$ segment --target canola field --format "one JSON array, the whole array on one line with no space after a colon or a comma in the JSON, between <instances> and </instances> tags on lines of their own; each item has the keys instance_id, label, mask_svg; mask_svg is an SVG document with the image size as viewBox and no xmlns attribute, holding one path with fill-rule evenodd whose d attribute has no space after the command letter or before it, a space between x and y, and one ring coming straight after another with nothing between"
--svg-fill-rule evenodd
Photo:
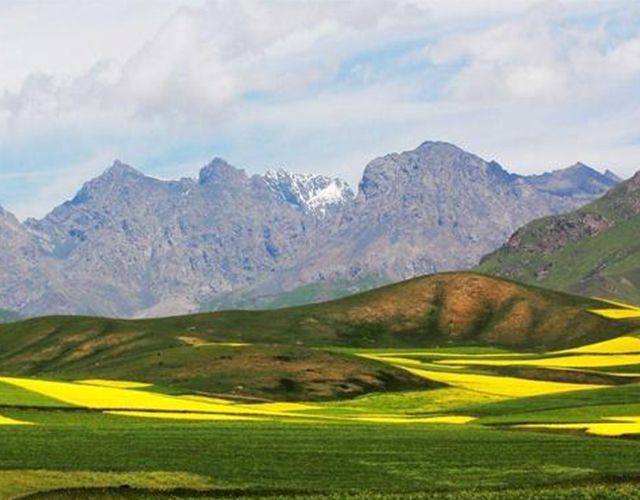
<instances>
[{"instance_id":1,"label":"canola field","mask_svg":"<svg viewBox=\"0 0 640 500\"><path fill-rule=\"evenodd\" d=\"M222 496L238 498L428 498L640 498L640 398L640 332L571 349L541 353L514 352L479 346L439 349L339 349L341 353L390 364L442 385L423 391L374 393L348 400L309 403L240 401L212 395L175 393L142 380L49 380L41 378L0 377L0 498L44 498L214 498ZM611 314L605 310L595 310L594 314Z\"/></svg>"}]
</instances>

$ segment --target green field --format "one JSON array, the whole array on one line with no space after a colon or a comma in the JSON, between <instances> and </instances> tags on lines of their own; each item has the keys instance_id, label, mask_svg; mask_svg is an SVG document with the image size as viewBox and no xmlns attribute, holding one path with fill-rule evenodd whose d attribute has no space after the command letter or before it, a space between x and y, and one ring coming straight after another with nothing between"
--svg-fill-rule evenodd
<instances>
[{"instance_id":1,"label":"green field","mask_svg":"<svg viewBox=\"0 0 640 500\"><path fill-rule=\"evenodd\" d=\"M3 452L0 470L0 498L17 498L39 492L35 498L194 498L202 497L355 498L635 498L640 492L640 439L640 427L634 425L617 437L589 435L578 429L527 429L522 424L604 422L610 417L640 416L640 383L601 386L522 379L515 390L503 378L475 365L455 369L461 362L478 361L488 364L508 358L542 361L555 358L553 354L512 353L479 347L441 350L352 350L350 355L374 357L396 366L426 372L448 384L420 391L375 393L348 400L307 403L273 403L238 401L206 397L187 398L159 386L138 386L100 380L81 382L52 382L31 378L0 378L0 417L0 440Z\"/></svg>"},{"instance_id":2,"label":"green field","mask_svg":"<svg viewBox=\"0 0 640 500\"><path fill-rule=\"evenodd\" d=\"M134 322L93 318L42 318L0 326L0 498L422 498L479 499L524 498L637 498L640 494L640 388L640 338L639 311L623 305L556 294L471 274L413 281L328 304L261 313L233 312ZM554 328L568 322L578 328L561 339ZM477 285L482 307L465 300ZM500 331L501 325L509 325L517 346ZM457 296L456 285L467 285L467 296ZM284 332L278 344L271 342L279 327ZM442 318L456 323L443 332Z\"/></svg>"}]
</instances>

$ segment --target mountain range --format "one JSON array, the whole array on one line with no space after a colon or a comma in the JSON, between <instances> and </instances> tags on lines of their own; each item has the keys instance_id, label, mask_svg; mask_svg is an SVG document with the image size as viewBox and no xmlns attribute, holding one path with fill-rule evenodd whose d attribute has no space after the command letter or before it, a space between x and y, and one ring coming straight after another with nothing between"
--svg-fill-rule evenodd
<instances>
[{"instance_id":1,"label":"mountain range","mask_svg":"<svg viewBox=\"0 0 640 500\"><path fill-rule=\"evenodd\" d=\"M288 293L292 302L311 301L428 273L467 268L476 264L483 255L498 248L515 229L540 216L571 211L601 196L621 180L609 172L600 173L582 164L538 176L523 176L510 173L494 161L486 161L449 143L428 141L411 151L389 154L367 164L356 194L344 181L321 176L294 174L281 170L250 176L217 157L201 170L198 179L156 180L118 161L98 177L86 183L72 199L60 205L42 219L30 219L22 223L5 210L0 211L0 308L27 316L50 314L93 314L123 317L161 316L211 308L260 305Z\"/></svg>"},{"instance_id":2,"label":"mountain range","mask_svg":"<svg viewBox=\"0 0 640 500\"><path fill-rule=\"evenodd\" d=\"M585 295L615 298L633 303L640 303L640 187L640 172L633 177L608 192L601 198L575 211L536 220L517 230L501 248L483 259L479 269L484 272L560 290L571 291Z\"/></svg>"}]
</instances>

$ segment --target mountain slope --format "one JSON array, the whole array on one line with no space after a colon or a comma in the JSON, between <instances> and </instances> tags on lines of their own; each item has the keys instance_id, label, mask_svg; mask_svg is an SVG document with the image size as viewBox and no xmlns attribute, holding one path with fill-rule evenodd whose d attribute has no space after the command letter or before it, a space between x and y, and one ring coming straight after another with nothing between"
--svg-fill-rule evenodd
<instances>
[{"instance_id":1,"label":"mountain slope","mask_svg":"<svg viewBox=\"0 0 640 500\"><path fill-rule=\"evenodd\" d=\"M288 203L295 207L311 213L320 218L324 218L328 212L340 210L346 205L352 202L355 195L347 183L340 179L323 176L317 176L310 174L296 174L288 172L282 169L268 170L263 178L271 188Z\"/></svg>"},{"instance_id":2,"label":"mountain slope","mask_svg":"<svg viewBox=\"0 0 640 500\"><path fill-rule=\"evenodd\" d=\"M217 158L201 170L198 180L161 181L145 176L130 167L117 162L100 177L86 184L74 199L57 208L42 221L28 221L27 228L47 243L49 254L42 266L57 268L66 281L59 291L68 306L65 312L122 316L168 314L193 310L202 298L252 284L263 274L272 272L280 266L293 263L295 256L306 249L313 234L314 223L306 214L288 204L259 176L250 177ZM35 310L27 308L29 314L61 310L46 306Z\"/></svg>"},{"instance_id":3,"label":"mountain slope","mask_svg":"<svg viewBox=\"0 0 640 500\"><path fill-rule=\"evenodd\" d=\"M425 142L414 150L379 158L367 164L355 203L347 206L336 229L325 233L318 246L299 258L295 266L237 296L238 303L246 305L256 298L258 306L273 303L296 303L297 297L309 297L311 291L316 298L343 296L351 283L359 290L367 288L362 284L392 282L428 273L469 268L475 265L483 255L499 246L515 228L541 215L566 211L592 200L616 184L616 180L584 166L572 167L540 176L528 177L507 173L498 163L486 161L451 144L440 142ZM221 304L233 304L228 299Z\"/></svg>"},{"instance_id":4,"label":"mountain slope","mask_svg":"<svg viewBox=\"0 0 640 500\"><path fill-rule=\"evenodd\" d=\"M632 178L609 192L600 199L576 211L535 221L516 231L502 248L484 258L478 270L484 272L556 289L594 296L604 296L621 299L633 303L640 303L640 210L640 172Z\"/></svg>"},{"instance_id":5,"label":"mountain slope","mask_svg":"<svg viewBox=\"0 0 640 500\"><path fill-rule=\"evenodd\" d=\"M427 142L412 151L384 156L367 165L357 196L339 179L275 171L251 176L218 158L202 168L198 178L164 181L152 178L118 161L102 175L86 183L73 199L64 203L41 220L29 220L23 225L5 211L0 216L0 307L28 316L56 313L138 317L153 317L190 312L207 307L225 307L294 304L336 297L378 285L436 271L461 269L474 265L483 254L497 247L516 227L541 215L573 209L607 189L616 180L584 167L549 173L543 182L509 173L499 166L444 142Z\"/></svg>"},{"instance_id":6,"label":"mountain slope","mask_svg":"<svg viewBox=\"0 0 640 500\"><path fill-rule=\"evenodd\" d=\"M607 188L613 187L622 181L618 176L609 171L602 174L590 167L580 162L579 162L567 168L533 176L528 177L528 181L542 191L548 193L558 195L583 197L588 200L589 195L598 195L603 193L603 185Z\"/></svg>"}]
</instances>

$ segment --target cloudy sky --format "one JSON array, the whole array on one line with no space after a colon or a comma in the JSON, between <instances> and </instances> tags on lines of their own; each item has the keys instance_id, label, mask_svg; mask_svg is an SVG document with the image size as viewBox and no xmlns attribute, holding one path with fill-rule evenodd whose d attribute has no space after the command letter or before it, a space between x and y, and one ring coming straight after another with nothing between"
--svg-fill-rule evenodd
<instances>
[{"instance_id":1,"label":"cloudy sky","mask_svg":"<svg viewBox=\"0 0 640 500\"><path fill-rule=\"evenodd\" d=\"M519 173L541 172L580 161L627 176L640 167L640 3L635 0L212 0L0 0L0 203L21 217L41 216L118 158L151 175L166 178L192 176L209 160L218 155L254 174L275 167L340 176L356 184L365 164L376 155L411 149L428 138L450 141Z\"/></svg>"}]
</instances>

